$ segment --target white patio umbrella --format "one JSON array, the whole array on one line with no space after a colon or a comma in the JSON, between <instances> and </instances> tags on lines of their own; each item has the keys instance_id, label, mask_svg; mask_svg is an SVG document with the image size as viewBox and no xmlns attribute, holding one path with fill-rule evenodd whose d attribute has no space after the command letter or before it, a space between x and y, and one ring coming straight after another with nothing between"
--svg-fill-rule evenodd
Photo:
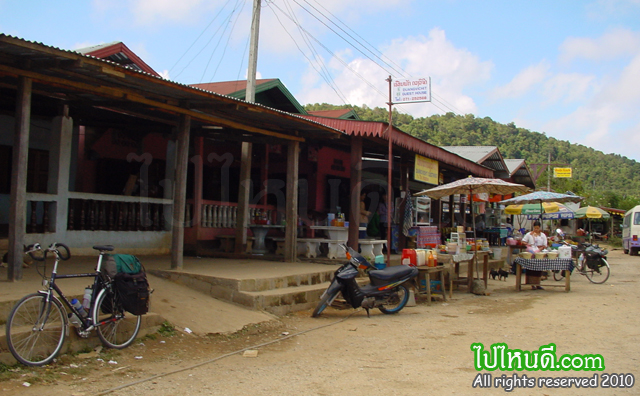
<instances>
[{"instance_id":1,"label":"white patio umbrella","mask_svg":"<svg viewBox=\"0 0 640 396\"><path fill-rule=\"evenodd\" d=\"M442 185L416 193L414 196L428 196L433 199L437 199L454 194L478 194L483 193L504 195L519 192L525 192L530 190L526 185L507 182L499 179L479 178L470 176L467 178L462 179L446 184ZM475 216L472 215L472 219L474 239L476 241L475 220ZM476 270L476 276L479 277L479 271L477 263L477 254L474 254Z\"/></svg>"}]
</instances>

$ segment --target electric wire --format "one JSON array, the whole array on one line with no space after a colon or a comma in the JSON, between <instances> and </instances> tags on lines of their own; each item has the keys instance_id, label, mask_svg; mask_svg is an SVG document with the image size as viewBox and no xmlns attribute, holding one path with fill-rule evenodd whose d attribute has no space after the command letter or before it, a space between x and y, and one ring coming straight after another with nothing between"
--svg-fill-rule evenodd
<instances>
[{"instance_id":1,"label":"electric wire","mask_svg":"<svg viewBox=\"0 0 640 396\"><path fill-rule=\"evenodd\" d=\"M309 32L300 25L300 29L303 31L333 57L346 68L353 73L370 87L383 97L387 96L376 87L368 81L359 73L350 66L342 59L334 54L330 49L316 38ZM283 12L281 8L273 2L268 2L280 11L284 15L290 18L287 14Z\"/></svg>"},{"instance_id":2,"label":"electric wire","mask_svg":"<svg viewBox=\"0 0 640 396\"><path fill-rule=\"evenodd\" d=\"M212 76L209 80L213 81L218 70L223 60L234 30L237 23L239 19L239 16L244 8L246 4L246 0L242 1L242 6L235 19L228 34L226 43L223 50ZM202 82L207 69L209 64L215 53L215 49L211 55L203 73L200 82ZM238 4L242 0L238 0L234 8L230 17L236 12ZM226 32L226 26L225 29Z\"/></svg>"},{"instance_id":3,"label":"electric wire","mask_svg":"<svg viewBox=\"0 0 640 396\"><path fill-rule=\"evenodd\" d=\"M201 32L192 43L177 60L174 64L169 70L170 74L176 66L191 49L202 36L217 19L226 7L232 0L227 0L227 2L218 12L205 28ZM183 69L178 75L178 76L184 71L184 67ZM187 66L191 63L189 62Z\"/></svg>"},{"instance_id":4,"label":"electric wire","mask_svg":"<svg viewBox=\"0 0 640 396\"><path fill-rule=\"evenodd\" d=\"M381 57L376 54L369 48L368 48L339 26L335 23L329 18L328 18L307 1L304 1L311 7L319 13L336 27L341 30L357 43L365 50L385 64L386 66L400 74L405 70L400 71L386 61ZM372 59L366 54L352 43L350 42L320 19L317 15L315 15L306 8L300 4L297 0L293 0L297 4L304 10L321 23L348 44L350 45L368 59L380 66L380 64ZM386 70L389 74L393 74ZM339 19L334 16L334 18Z\"/></svg>"},{"instance_id":5,"label":"electric wire","mask_svg":"<svg viewBox=\"0 0 640 396\"><path fill-rule=\"evenodd\" d=\"M379 59L388 67L398 73L400 77L404 78L408 77L413 78L413 76L392 60L387 57L380 51L363 38L361 36L328 10L321 4L316 1L316 3L326 11L332 18L330 18L323 13L311 4L308 0L303 0L307 4L331 23L346 34L363 48ZM432 98L450 111L458 114L462 113L459 110L455 109L455 106L447 102L444 98L440 97L436 94L432 93ZM354 45L332 29L323 22L314 14L300 4L297 0L293 0L302 8L332 31L348 44L357 49ZM332 19L333 18L344 26L356 36L367 44L366 46L361 42L353 37L350 33L346 31L335 22ZM440 110L446 113L447 111L433 102L431 103ZM369 59L380 66L378 63L367 57Z\"/></svg>"},{"instance_id":6,"label":"electric wire","mask_svg":"<svg viewBox=\"0 0 640 396\"><path fill-rule=\"evenodd\" d=\"M219 356L215 358L189 366L172 371L145 378L125 384L96 393L97 396L105 395L122 389L170 375L194 369L217 361L243 352L249 350L253 350L289 339L290 338L304 334L341 323L352 317L352 316L361 311L359 308L347 316L339 320L295 333L284 336L280 338L245 348Z\"/></svg>"},{"instance_id":7,"label":"electric wire","mask_svg":"<svg viewBox=\"0 0 640 396\"><path fill-rule=\"evenodd\" d=\"M322 60L322 58L315 49L305 33L300 29L300 25L293 11L287 2L284 3L288 6L291 14L289 17L297 27L303 39L313 56L311 60L300 47L295 39L286 28L276 13L274 13L275 17L290 37L302 55L308 60L310 65L325 81L331 89L335 92L339 99L343 101L345 104L348 102L344 94L339 90L332 77L330 72ZM321 70L317 70L319 66Z\"/></svg>"}]
</instances>

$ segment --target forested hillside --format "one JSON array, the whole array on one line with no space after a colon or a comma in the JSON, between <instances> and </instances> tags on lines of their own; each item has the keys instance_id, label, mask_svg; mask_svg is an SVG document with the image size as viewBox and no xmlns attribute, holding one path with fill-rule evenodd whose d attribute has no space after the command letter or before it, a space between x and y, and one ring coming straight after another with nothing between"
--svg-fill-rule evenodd
<instances>
[{"instance_id":1,"label":"forested hillside","mask_svg":"<svg viewBox=\"0 0 640 396\"><path fill-rule=\"evenodd\" d=\"M565 163L573 169L573 179L551 179L551 189L560 192L572 191L587 198L587 204L624 209L628 209L640 203L640 163L616 154L605 154L592 148L549 137L543 133L533 132L510 123L505 125L494 121L490 117L478 118L470 114L461 116L450 113L415 119L409 115L397 113L394 109L393 124L403 131L438 146L472 146L476 145L497 146L505 159L525 159L528 164L536 164L547 163L550 154L552 163ZM388 121L387 109L351 106L362 120ZM346 107L326 104L305 105L307 111L340 109ZM546 188L548 175L545 171L537 181L537 186Z\"/></svg>"}]
</instances>

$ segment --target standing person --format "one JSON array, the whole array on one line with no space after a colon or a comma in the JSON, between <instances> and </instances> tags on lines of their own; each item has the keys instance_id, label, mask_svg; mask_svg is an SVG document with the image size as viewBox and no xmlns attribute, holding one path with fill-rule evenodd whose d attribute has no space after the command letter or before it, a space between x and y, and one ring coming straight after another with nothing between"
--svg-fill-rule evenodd
<instances>
[{"instance_id":1,"label":"standing person","mask_svg":"<svg viewBox=\"0 0 640 396\"><path fill-rule=\"evenodd\" d=\"M387 194L383 192L382 196L381 201L378 206L378 212L380 219L380 228L381 232L380 239L387 240L387 230L389 226L387 219L387 214L390 213L391 220L391 224L393 223L394 209L393 201L391 202L390 211L387 210Z\"/></svg>"},{"instance_id":2,"label":"standing person","mask_svg":"<svg viewBox=\"0 0 640 396\"><path fill-rule=\"evenodd\" d=\"M359 221L359 227L364 227L365 230L359 232L359 238L366 238L367 236L366 229L369 219L371 212L367 211L365 201L366 193L361 191L360 198Z\"/></svg>"},{"instance_id":3,"label":"standing person","mask_svg":"<svg viewBox=\"0 0 640 396\"><path fill-rule=\"evenodd\" d=\"M537 219L533 224L533 229L524 236L522 240L527 246L528 249L534 250L542 250L548 248L548 243L546 235L541 230L541 223ZM526 277L526 283L531 284L532 290L544 290L540 285L541 275L542 277L542 271L527 270Z\"/></svg>"}]
</instances>

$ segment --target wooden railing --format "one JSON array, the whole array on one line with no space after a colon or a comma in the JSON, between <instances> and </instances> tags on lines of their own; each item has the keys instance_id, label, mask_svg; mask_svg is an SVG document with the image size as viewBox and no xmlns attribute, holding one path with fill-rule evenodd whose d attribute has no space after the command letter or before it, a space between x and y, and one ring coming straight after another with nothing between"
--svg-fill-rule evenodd
<instances>
[{"instance_id":1,"label":"wooden railing","mask_svg":"<svg viewBox=\"0 0 640 396\"><path fill-rule=\"evenodd\" d=\"M119 231L165 231L165 205L160 203L107 201L86 199L69 199L68 220L67 230L87 230L94 231L98 230Z\"/></svg>"}]
</instances>

